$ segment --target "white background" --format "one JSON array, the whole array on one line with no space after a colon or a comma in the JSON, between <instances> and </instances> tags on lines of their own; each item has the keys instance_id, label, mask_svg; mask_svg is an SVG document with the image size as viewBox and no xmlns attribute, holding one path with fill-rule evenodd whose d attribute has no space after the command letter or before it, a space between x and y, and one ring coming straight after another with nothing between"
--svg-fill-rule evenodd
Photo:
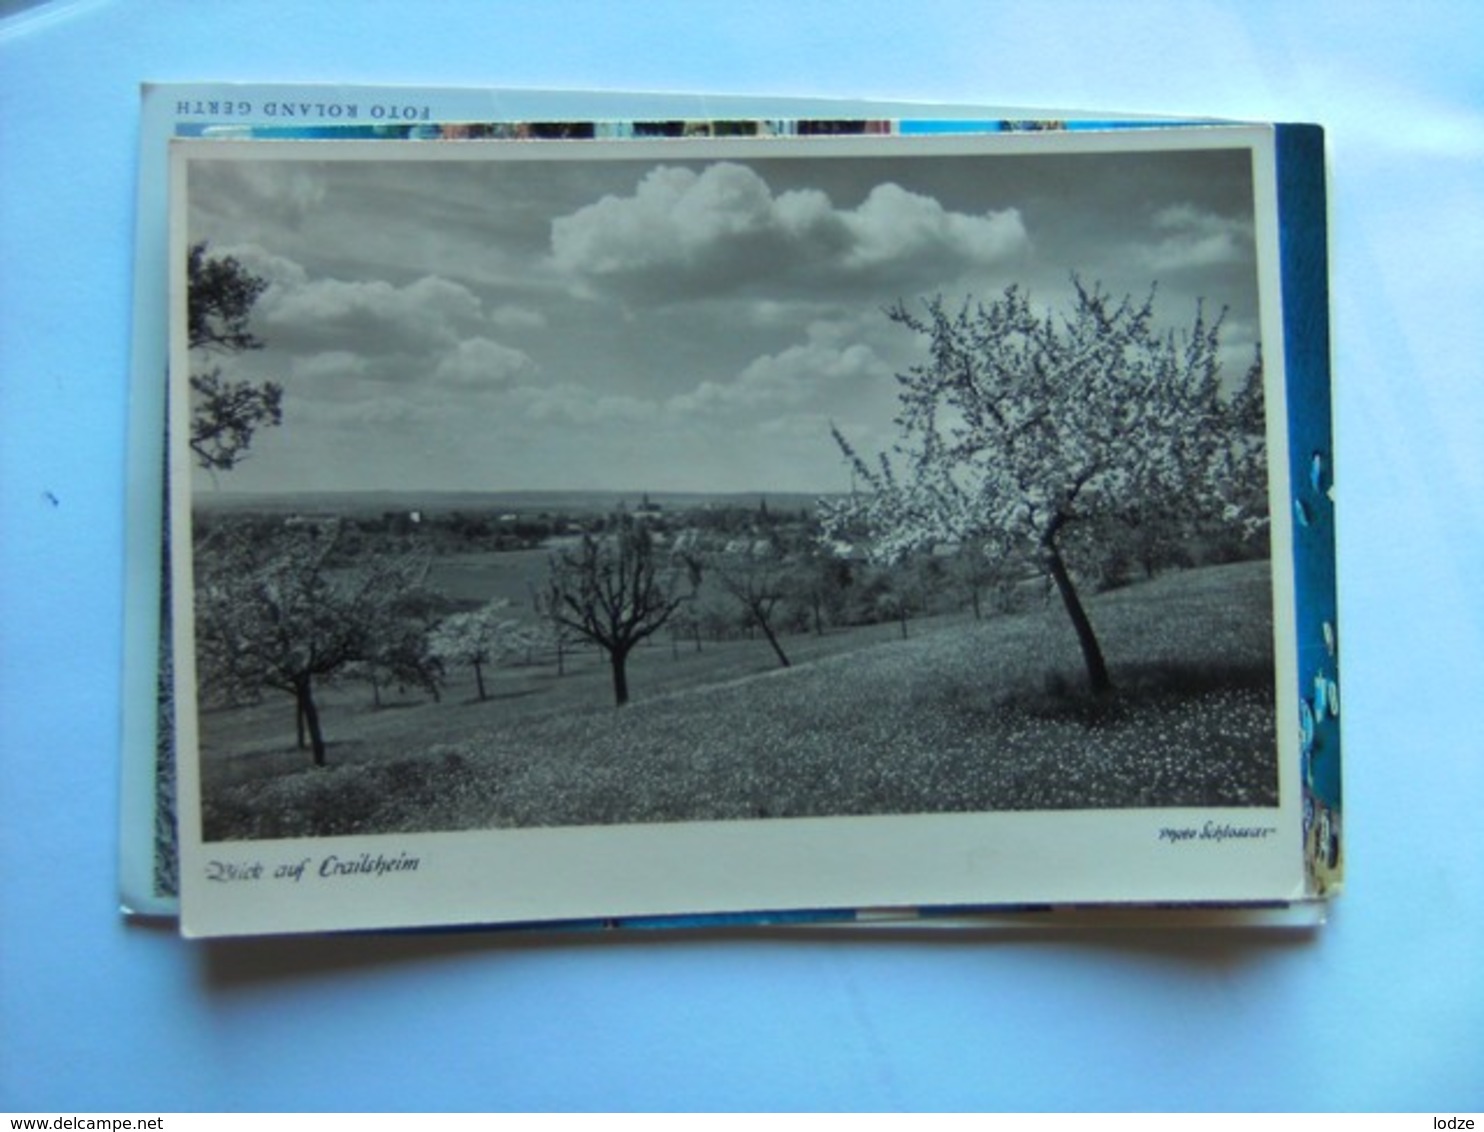
<instances>
[{"instance_id":1,"label":"white background","mask_svg":"<svg viewBox=\"0 0 1484 1132\"><path fill-rule=\"evenodd\" d=\"M1484 16L1466 4L1331 4L817 3L325 3L51 3L0 20L0 800L0 1107L55 1111L277 1108L1405 1108L1443 1112L1484 1107L1484 766L1479 689L1484 668L1484 72ZM642 89L924 99L1317 121L1329 127L1349 885L1328 927L1313 936L1115 932L1069 937L750 935L519 939L470 934L183 944L167 929L124 925L115 912L125 439L138 82L145 79L350 82Z\"/></svg>"}]
</instances>

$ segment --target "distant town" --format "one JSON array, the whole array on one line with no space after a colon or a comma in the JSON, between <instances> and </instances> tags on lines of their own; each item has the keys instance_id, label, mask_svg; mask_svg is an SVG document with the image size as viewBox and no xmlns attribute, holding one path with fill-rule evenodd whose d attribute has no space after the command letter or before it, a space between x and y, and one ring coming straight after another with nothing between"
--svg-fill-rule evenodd
<instances>
[{"instance_id":1,"label":"distant town","mask_svg":"<svg viewBox=\"0 0 1484 1132\"><path fill-rule=\"evenodd\" d=\"M411 541L436 552L493 552L559 548L607 531L614 523L638 523L648 530L656 545L681 552L706 544L733 554L748 552L753 538L796 545L817 534L816 496L799 493L731 493L719 496L700 493L531 492L515 493L435 492L425 494L364 492L282 495L197 494L198 523L209 526L215 516L281 517L285 527L338 525L342 539L357 542L356 551L402 549Z\"/></svg>"}]
</instances>

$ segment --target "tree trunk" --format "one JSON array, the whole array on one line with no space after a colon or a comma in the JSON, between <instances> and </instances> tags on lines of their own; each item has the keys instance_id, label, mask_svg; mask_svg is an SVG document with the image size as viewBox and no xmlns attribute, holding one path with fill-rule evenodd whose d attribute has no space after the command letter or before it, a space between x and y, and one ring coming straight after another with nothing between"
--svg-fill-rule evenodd
<instances>
[{"instance_id":1,"label":"tree trunk","mask_svg":"<svg viewBox=\"0 0 1484 1132\"><path fill-rule=\"evenodd\" d=\"M760 614L756 614L756 623L761 629L779 661L781 667L787 668L791 666L790 662L770 625L768 620Z\"/></svg>"},{"instance_id":2,"label":"tree trunk","mask_svg":"<svg viewBox=\"0 0 1484 1132\"><path fill-rule=\"evenodd\" d=\"M486 698L486 691L482 676L482 664L478 661L472 662L475 674L479 700L483 702Z\"/></svg>"},{"instance_id":3,"label":"tree trunk","mask_svg":"<svg viewBox=\"0 0 1484 1132\"><path fill-rule=\"evenodd\" d=\"M317 767L324 767L326 763L326 746L322 733L316 706L313 700L311 678L307 675L295 680L295 691L299 717L302 723L307 729L311 746L313 764Z\"/></svg>"},{"instance_id":4,"label":"tree trunk","mask_svg":"<svg viewBox=\"0 0 1484 1132\"><path fill-rule=\"evenodd\" d=\"M627 649L614 648L609 651L615 700L615 705L620 708L628 702L628 690L626 674Z\"/></svg>"},{"instance_id":5,"label":"tree trunk","mask_svg":"<svg viewBox=\"0 0 1484 1132\"><path fill-rule=\"evenodd\" d=\"M1096 696L1103 696L1112 690L1112 683L1096 635L1077 594L1076 590L1057 547L1053 532L1043 540L1045 562L1076 632L1088 674L1090 690Z\"/></svg>"},{"instance_id":6,"label":"tree trunk","mask_svg":"<svg viewBox=\"0 0 1484 1132\"><path fill-rule=\"evenodd\" d=\"M295 707L296 721L296 739L297 749L302 750L306 748L306 735L304 711L302 702L296 692L296 703Z\"/></svg>"}]
</instances>

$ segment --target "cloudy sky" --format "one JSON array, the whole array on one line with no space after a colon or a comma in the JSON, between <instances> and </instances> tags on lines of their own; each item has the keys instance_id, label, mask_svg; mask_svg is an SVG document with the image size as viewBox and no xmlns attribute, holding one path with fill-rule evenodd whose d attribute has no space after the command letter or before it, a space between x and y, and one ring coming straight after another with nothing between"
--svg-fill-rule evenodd
<instances>
[{"instance_id":1,"label":"cloudy sky","mask_svg":"<svg viewBox=\"0 0 1484 1132\"><path fill-rule=\"evenodd\" d=\"M302 160L303 145L247 151L210 143L190 161L188 237L234 257L269 282L252 315L263 350L211 362L233 377L277 380L285 387L283 427L261 432L246 463L199 485L215 491L571 489L830 492L846 489L850 475L828 431L832 421L865 452L891 447L897 372L923 356L924 343L881 313L896 301L995 295L1014 282L1048 306L1066 302L1072 273L1141 298L1156 281L1161 320L1188 326L1198 298L1229 310L1224 340L1233 378L1245 370L1258 334L1250 156L1246 150L1011 155L827 157L795 140L772 150L698 150L696 142L677 142L663 155L576 160L499 160L511 143L413 143L418 160L389 160L391 142L335 149L352 160ZM434 160L451 149L491 159ZM545 155L553 143L512 143Z\"/></svg>"}]
</instances>

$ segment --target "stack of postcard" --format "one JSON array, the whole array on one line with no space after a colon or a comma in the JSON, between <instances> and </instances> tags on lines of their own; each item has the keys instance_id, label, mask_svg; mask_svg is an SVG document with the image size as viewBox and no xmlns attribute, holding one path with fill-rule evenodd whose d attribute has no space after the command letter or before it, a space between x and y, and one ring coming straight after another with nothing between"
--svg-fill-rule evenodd
<instances>
[{"instance_id":1,"label":"stack of postcard","mask_svg":"<svg viewBox=\"0 0 1484 1132\"><path fill-rule=\"evenodd\" d=\"M145 89L138 224L122 842L125 910L174 916L194 936L481 924L580 927L721 924L1315 923L1341 880L1339 714L1323 139L1319 128L886 103L541 92L195 85Z\"/></svg>"}]
</instances>

